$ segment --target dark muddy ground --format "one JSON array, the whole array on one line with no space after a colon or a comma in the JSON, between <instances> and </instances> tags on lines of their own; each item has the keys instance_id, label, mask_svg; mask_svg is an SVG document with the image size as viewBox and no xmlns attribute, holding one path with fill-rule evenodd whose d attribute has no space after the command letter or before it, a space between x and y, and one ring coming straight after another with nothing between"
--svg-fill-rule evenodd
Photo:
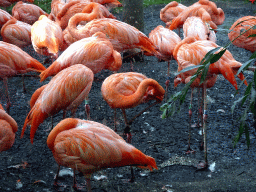
<instances>
[{"instance_id":1,"label":"dark muddy ground","mask_svg":"<svg viewBox=\"0 0 256 192\"><path fill-rule=\"evenodd\" d=\"M220 75L218 80L214 87L208 90L209 99L208 136L208 158L211 165L215 164L214 170L198 171L195 166L198 162L203 160L203 153L199 149L201 138L198 127L192 130L192 148L196 150L195 154L185 155L188 136L188 107L190 91L188 94L186 102L179 114L167 119L161 119L160 105L155 106L134 121L132 128L133 139L132 144L146 154L155 158L159 169L149 173L145 170L135 169L136 179L134 183L125 182L131 175L128 167L103 170L94 174L92 178L92 191L123 191L130 192L143 191L147 192L174 191L255 191L256 183L256 171L255 162L256 158L255 137L255 130L250 129L251 145L248 151L244 136L234 149L233 140L238 131L238 125L236 121L241 113L241 109L236 109L235 113L231 115L231 105L239 96L235 96L235 89ZM17 122L19 126L15 143L11 149L0 154L0 191L20 191L47 192L56 191L53 186L53 180L58 167L46 143L48 129L51 124L51 118L46 119L39 127L35 136L33 146L29 140L29 131L26 131L24 138L19 138L24 121L29 110L29 100L35 90L46 82L40 83L39 78L31 77L25 78L27 93L23 93L22 88L21 77L9 78L9 91L12 103L10 114ZM113 128L113 112L102 98L100 90L102 81L98 80L93 83L89 97L91 106L91 116L93 120ZM256 4L247 3L243 1L222 1L217 3L218 7L222 7L225 11L226 19L223 25L219 26L219 29L227 29L240 17L247 15L254 15L253 10L256 10ZM152 78L156 79L163 87L166 79L167 63L159 63L155 57L145 57L145 61L135 63L134 70ZM159 18L160 9L165 5L145 7L145 31L146 35L158 25L165 25ZM62 191L72 191L72 171L63 167ZM243 63L250 57L251 53L231 45L229 49L237 60ZM228 42L227 32L222 30L217 33L218 45L223 46ZM118 131L122 133L124 122L120 111L118 111ZM176 61L171 61L171 82L173 82L177 68ZM42 62L44 58L36 54L30 46L25 50ZM126 111L129 117L136 112L141 110L146 104ZM1 90L0 101L5 106L6 101L1 80L0 85ZM106 71L95 75L99 79L105 79L111 72ZM76 114L77 118L85 118L82 104ZM55 126L62 118L62 111L53 117ZM171 84L169 91L169 95L181 90L182 84L175 90ZM121 71L129 71L130 63L124 63ZM78 183L83 184L86 180L81 176L77 175ZM197 109L197 101L195 97L193 111ZM186 5L191 5L192 1L181 1ZM245 73L249 80L252 78L252 73ZM196 113L193 113L193 120L197 120ZM251 119L247 123L252 124ZM81 190L86 191L85 187Z\"/></svg>"}]
</instances>

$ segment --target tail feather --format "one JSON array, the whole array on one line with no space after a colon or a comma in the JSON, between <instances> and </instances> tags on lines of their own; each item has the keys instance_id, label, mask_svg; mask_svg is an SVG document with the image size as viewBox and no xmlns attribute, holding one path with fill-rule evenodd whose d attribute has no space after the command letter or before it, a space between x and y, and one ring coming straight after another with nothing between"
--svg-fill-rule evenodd
<instances>
[{"instance_id":1,"label":"tail feather","mask_svg":"<svg viewBox=\"0 0 256 192\"><path fill-rule=\"evenodd\" d=\"M28 68L32 70L33 71L41 73L42 72L46 69L40 62L35 59L31 59L30 63L28 64Z\"/></svg>"}]
</instances>

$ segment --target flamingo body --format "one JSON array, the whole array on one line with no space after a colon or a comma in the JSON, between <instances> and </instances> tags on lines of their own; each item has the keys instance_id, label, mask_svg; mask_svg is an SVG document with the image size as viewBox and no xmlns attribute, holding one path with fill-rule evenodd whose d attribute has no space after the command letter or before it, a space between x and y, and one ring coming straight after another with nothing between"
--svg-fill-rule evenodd
<instances>
[{"instance_id":1,"label":"flamingo body","mask_svg":"<svg viewBox=\"0 0 256 192\"><path fill-rule=\"evenodd\" d=\"M70 118L67 118L58 123L50 133L47 140L47 146L51 149L56 162L60 165L72 168L81 172L88 178L91 174L101 169L133 165L138 166L141 168L147 168L152 171L153 168L157 169L155 161L153 158L146 155L131 145L125 142L123 138L122 138L111 129L104 125L96 122Z\"/></svg>"},{"instance_id":2,"label":"flamingo body","mask_svg":"<svg viewBox=\"0 0 256 192\"><path fill-rule=\"evenodd\" d=\"M74 113L77 108L80 104L88 95L93 81L94 75L90 69L80 64L74 65L68 68L63 70L56 75L45 87L41 92L37 98L35 103L30 106L33 106L26 118L22 131L21 137L23 137L25 130L27 125L31 125L30 135L31 143L33 143L33 139L36 131L38 127L48 116L53 115L62 110L70 110Z\"/></svg>"},{"instance_id":3,"label":"flamingo body","mask_svg":"<svg viewBox=\"0 0 256 192\"><path fill-rule=\"evenodd\" d=\"M77 29L76 25L83 21L88 21L88 14L78 13L72 17L69 21L68 29L70 33L74 38L79 39L91 36L97 32L101 32L105 34L109 39L113 45L114 49L120 52L125 51L123 50L138 48L144 51L149 55L154 55L161 58L161 54L157 50L156 46L152 43L146 35L134 27L130 25L115 19L106 18L98 19L93 20L89 22L83 27L81 29Z\"/></svg>"},{"instance_id":4,"label":"flamingo body","mask_svg":"<svg viewBox=\"0 0 256 192\"><path fill-rule=\"evenodd\" d=\"M113 74L106 78L102 84L101 91L104 99L108 104L112 108L118 108L125 109L134 107L144 102L151 100L156 100L161 102L163 99L165 91L162 87L158 82L152 79L148 78L144 75L139 73L131 72L121 73Z\"/></svg>"},{"instance_id":5,"label":"flamingo body","mask_svg":"<svg viewBox=\"0 0 256 192\"><path fill-rule=\"evenodd\" d=\"M193 36L194 37L198 40L210 40L214 42L216 42L216 35L214 31L209 29L209 27L204 23L200 17L197 17L193 16L187 18L183 25L183 37L185 38L189 36Z\"/></svg>"},{"instance_id":6,"label":"flamingo body","mask_svg":"<svg viewBox=\"0 0 256 192\"><path fill-rule=\"evenodd\" d=\"M21 21L16 20L18 19L12 18L14 19L10 19L7 23L5 23L1 30L1 35L3 39L3 41L16 45L21 48L23 47L31 44L31 25Z\"/></svg>"},{"instance_id":7,"label":"flamingo body","mask_svg":"<svg viewBox=\"0 0 256 192\"><path fill-rule=\"evenodd\" d=\"M5 151L12 147L14 143L15 139L15 133L17 132L18 128L18 126L15 120L9 115L5 112L1 104L0 105L0 152Z\"/></svg>"},{"instance_id":8,"label":"flamingo body","mask_svg":"<svg viewBox=\"0 0 256 192\"><path fill-rule=\"evenodd\" d=\"M44 55L53 55L57 56L58 52L62 49L63 43L63 35L62 30L59 25L49 19L44 15L39 16L39 20L35 22L32 26L31 31L31 38L33 47L37 53Z\"/></svg>"},{"instance_id":9,"label":"flamingo body","mask_svg":"<svg viewBox=\"0 0 256 192\"><path fill-rule=\"evenodd\" d=\"M18 0L0 0L0 7L8 7L15 3L16 2L20 1ZM32 3L35 1L33 0L24 0L24 1Z\"/></svg>"},{"instance_id":10,"label":"flamingo body","mask_svg":"<svg viewBox=\"0 0 256 192\"><path fill-rule=\"evenodd\" d=\"M9 20L12 18L13 18L9 13L1 9L0 10L0 28Z\"/></svg>"},{"instance_id":11,"label":"flamingo body","mask_svg":"<svg viewBox=\"0 0 256 192\"><path fill-rule=\"evenodd\" d=\"M157 46L159 51L163 56L163 57L166 61L171 60L173 55L173 51L175 47L181 40L181 38L174 32L160 25L153 30L149 33L149 39L153 42L155 46Z\"/></svg>"},{"instance_id":12,"label":"flamingo body","mask_svg":"<svg viewBox=\"0 0 256 192\"><path fill-rule=\"evenodd\" d=\"M251 27L255 26L256 24L256 17L254 16L245 16L241 18L240 18L236 21L234 23L231 27L230 30L231 30L228 35L230 41L233 41L232 44L236 45L235 46L243 48L252 52L252 53L256 51L256 37L248 37L249 35L256 34L256 29L251 29L245 33L240 36L239 35L246 30L247 30ZM233 40L237 37L239 37L234 41ZM239 23L241 24L238 24Z\"/></svg>"},{"instance_id":13,"label":"flamingo body","mask_svg":"<svg viewBox=\"0 0 256 192\"><path fill-rule=\"evenodd\" d=\"M97 33L91 37L84 38L72 44L58 57L56 61L53 62L51 66L46 69L40 76L42 82L48 77L56 74L63 69L75 64L79 64L80 63L90 68L94 73L98 73L103 69L108 69L114 71L119 70L122 64L122 61L120 53L114 50L112 44L104 34L100 33Z\"/></svg>"},{"instance_id":14,"label":"flamingo body","mask_svg":"<svg viewBox=\"0 0 256 192\"><path fill-rule=\"evenodd\" d=\"M32 25L39 19L40 15L44 15L48 16L49 15L38 6L33 4L24 3L21 1L19 1L12 9L12 13L13 17L20 21L22 21L31 25Z\"/></svg>"},{"instance_id":15,"label":"flamingo body","mask_svg":"<svg viewBox=\"0 0 256 192\"><path fill-rule=\"evenodd\" d=\"M211 41L205 40L198 41L193 37L188 37L181 41L176 47L174 51L174 57L178 63L178 72L185 68L190 66L197 65L201 62L205 55L211 50L218 47L218 45ZM237 72L242 65L241 63L235 60L230 52L227 50L223 55L217 62L213 63L209 66L208 76L210 77L214 74L222 74L237 90L238 88L237 84L234 74L235 76ZM176 87L181 82L185 83L189 82L192 75L194 75L197 69L191 70L178 75L179 76L174 83ZM238 76L241 80L244 80L244 76L241 72ZM199 84L200 81L197 80L195 83ZM245 80L244 82L246 85L247 83ZM213 80L216 81L214 76Z\"/></svg>"}]
</instances>

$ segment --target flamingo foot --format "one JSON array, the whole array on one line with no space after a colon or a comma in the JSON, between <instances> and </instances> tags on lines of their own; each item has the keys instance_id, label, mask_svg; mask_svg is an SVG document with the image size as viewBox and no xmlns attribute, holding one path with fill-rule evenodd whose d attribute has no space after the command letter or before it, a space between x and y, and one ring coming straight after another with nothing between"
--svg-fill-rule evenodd
<instances>
[{"instance_id":1,"label":"flamingo foot","mask_svg":"<svg viewBox=\"0 0 256 192\"><path fill-rule=\"evenodd\" d=\"M186 152L186 154L193 154L197 151L191 149L191 147L189 145Z\"/></svg>"},{"instance_id":2,"label":"flamingo foot","mask_svg":"<svg viewBox=\"0 0 256 192\"><path fill-rule=\"evenodd\" d=\"M209 167L208 162L204 162L200 161L198 165L196 166L198 170L205 170Z\"/></svg>"}]
</instances>

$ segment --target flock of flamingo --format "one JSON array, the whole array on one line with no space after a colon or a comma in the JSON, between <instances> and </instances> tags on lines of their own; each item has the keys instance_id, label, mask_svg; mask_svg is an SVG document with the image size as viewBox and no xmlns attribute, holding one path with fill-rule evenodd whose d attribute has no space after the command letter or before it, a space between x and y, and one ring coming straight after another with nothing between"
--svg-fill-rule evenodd
<instances>
[{"instance_id":1,"label":"flock of flamingo","mask_svg":"<svg viewBox=\"0 0 256 192\"><path fill-rule=\"evenodd\" d=\"M47 144L59 166L66 166L83 173L86 178L88 191L91 191L90 180L91 174L98 170L110 167L135 166L152 170L157 168L154 158L146 155L131 145L131 135L130 126L133 119L128 121L124 110L155 99L155 104L160 103L167 96L168 88L164 89L157 81L137 72L118 73L122 65L122 52L135 48L140 49L146 56L155 56L160 60L168 61L167 73L169 73L170 60L177 60L178 72L188 67L199 65L207 52L215 48L219 47L216 43L217 26L223 24L225 17L223 10L217 7L215 3L208 0L200 0L188 7L173 0L160 11L160 19L166 23L166 28L160 25L151 31L148 37L143 33L134 27L117 19L109 10L114 7L119 7L123 5L116 0L52 0L50 14L45 12L30 0L29 3L18 1L12 10L12 15L4 10L0 10L0 22L2 41L0 41L0 74L7 96L6 113L0 103L0 151L8 150L13 145L18 126L14 119L8 114L11 106L8 91L8 78L32 71L40 73L41 82L52 76L49 82L36 90L31 97L30 104L31 109L25 120L21 134L22 138L26 128L30 124L30 138L32 144L37 129L45 119L63 110L63 119L52 130L48 136ZM94 79L94 74L100 73L104 68L115 72L104 80L101 88L102 96L111 108L122 110L125 123L124 135L128 136L126 141L110 128L102 124L90 120L90 109L89 104L84 105L88 120L73 118L66 118L66 111L70 109L74 118L78 106L84 101L88 99ZM234 59L230 52L226 51L222 57L216 62L211 64L205 82L200 85L200 76L191 84L191 88L202 88L203 97L207 96L205 89L212 87L217 80L217 75L221 74L238 90L235 74L247 85L246 81L242 73L236 74L242 64ZM245 30L256 25L256 16L246 16L236 21L231 27L228 36L234 45L248 50L252 52L256 51L256 38L247 36L256 33L256 29L252 29L238 37ZM52 63L46 70L45 66L25 52L21 48L31 44L37 53L50 57ZM187 84L196 72L197 68L177 75L174 81L174 87L181 83ZM10 6L14 1L0 1L2 7ZM200 114L205 123L207 115L201 110ZM183 31L183 40L180 36L181 27ZM173 29L179 29L179 34L174 33ZM203 167L207 167L207 160L205 160ZM188 152L193 152L189 145ZM189 109L190 118L192 113Z\"/></svg>"}]
</instances>

